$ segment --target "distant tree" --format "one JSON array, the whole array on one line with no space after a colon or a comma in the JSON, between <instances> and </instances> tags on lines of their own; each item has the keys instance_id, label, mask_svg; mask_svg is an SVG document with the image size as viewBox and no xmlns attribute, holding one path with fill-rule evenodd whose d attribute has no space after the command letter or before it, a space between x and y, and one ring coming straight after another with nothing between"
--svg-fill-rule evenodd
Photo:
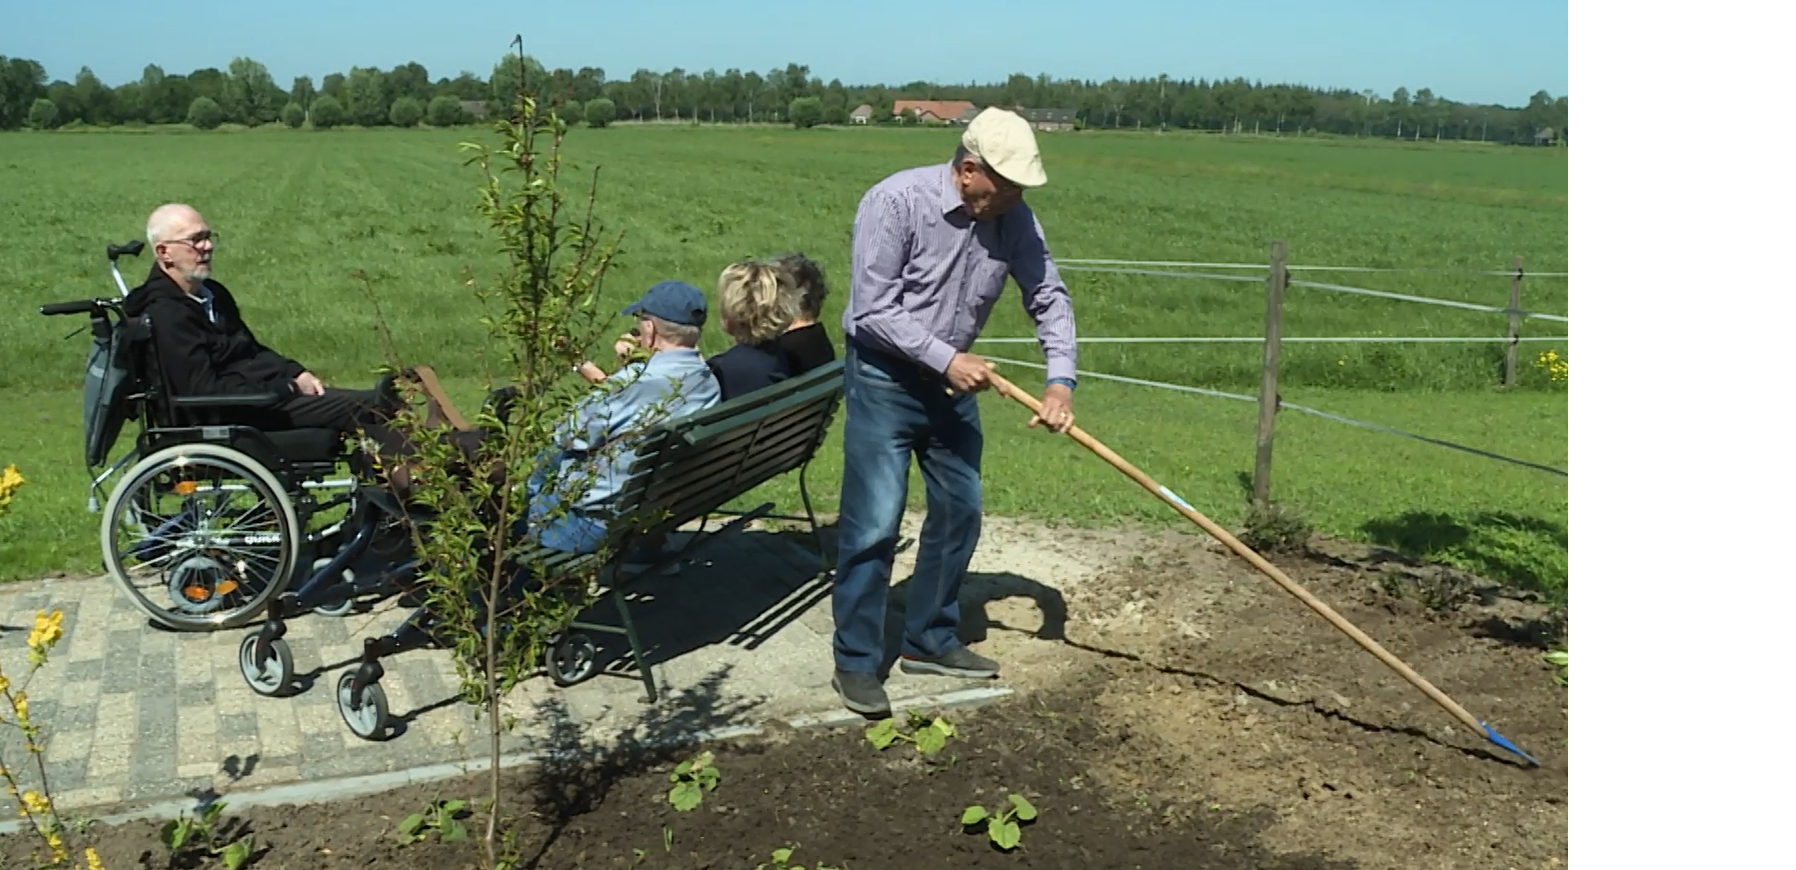
<instances>
[{"instance_id":1,"label":"distant tree","mask_svg":"<svg viewBox=\"0 0 1796 870\"><path fill-rule=\"evenodd\" d=\"M10 58L0 55L0 129L14 129L27 124L29 114L36 100L47 96L45 70L39 62L23 58Z\"/></svg>"},{"instance_id":2,"label":"distant tree","mask_svg":"<svg viewBox=\"0 0 1796 870\"><path fill-rule=\"evenodd\" d=\"M430 102L426 113L427 121L432 127L449 127L464 123L464 118L461 102L456 96L449 94L443 94L433 98Z\"/></svg>"},{"instance_id":3,"label":"distant tree","mask_svg":"<svg viewBox=\"0 0 1796 870\"><path fill-rule=\"evenodd\" d=\"M345 119L345 112L341 103L335 97L325 94L318 96L314 101L309 112L311 123L314 129L328 129L341 125Z\"/></svg>"},{"instance_id":4,"label":"distant tree","mask_svg":"<svg viewBox=\"0 0 1796 870\"><path fill-rule=\"evenodd\" d=\"M225 119L225 114L223 109L217 101L210 97L203 96L197 98L190 104L187 121L191 126L201 130L211 130L217 128Z\"/></svg>"},{"instance_id":5,"label":"distant tree","mask_svg":"<svg viewBox=\"0 0 1796 870\"><path fill-rule=\"evenodd\" d=\"M230 62L222 91L217 100L225 112L227 119L252 126L276 120L280 107L285 101L269 72L262 63L246 57L237 57Z\"/></svg>"},{"instance_id":6,"label":"distant tree","mask_svg":"<svg viewBox=\"0 0 1796 870\"><path fill-rule=\"evenodd\" d=\"M349 118L353 123L364 126L378 126L389 121L391 103L383 73L376 67L352 67L345 85L346 96L344 103Z\"/></svg>"},{"instance_id":7,"label":"distant tree","mask_svg":"<svg viewBox=\"0 0 1796 870\"><path fill-rule=\"evenodd\" d=\"M822 121L823 112L821 100L813 96L805 96L793 99L789 105L789 116L792 124L799 129L808 128L816 125Z\"/></svg>"},{"instance_id":8,"label":"distant tree","mask_svg":"<svg viewBox=\"0 0 1796 870\"><path fill-rule=\"evenodd\" d=\"M340 103L346 99L346 89L347 77L341 73L330 73L324 77L320 91L320 95L331 96Z\"/></svg>"},{"instance_id":9,"label":"distant tree","mask_svg":"<svg viewBox=\"0 0 1796 870\"><path fill-rule=\"evenodd\" d=\"M290 102L282 109L281 120L286 126L293 129L298 129L304 125L306 118L306 110L297 102Z\"/></svg>"},{"instance_id":10,"label":"distant tree","mask_svg":"<svg viewBox=\"0 0 1796 870\"><path fill-rule=\"evenodd\" d=\"M32 102L28 111L28 123L33 128L41 130L51 129L56 125L58 118L58 109L54 102L47 98L37 98Z\"/></svg>"},{"instance_id":11,"label":"distant tree","mask_svg":"<svg viewBox=\"0 0 1796 870\"><path fill-rule=\"evenodd\" d=\"M394 101L390 110L389 119L393 125L403 128L408 128L416 126L424 116L424 106L416 99L408 96L400 98Z\"/></svg>"},{"instance_id":12,"label":"distant tree","mask_svg":"<svg viewBox=\"0 0 1796 870\"><path fill-rule=\"evenodd\" d=\"M494 65L489 81L490 92L487 97L492 115L508 115L517 98L520 85L518 59L509 55ZM536 58L525 54L523 61L526 72L524 86L526 91L540 102L548 96L550 89L550 74Z\"/></svg>"},{"instance_id":13,"label":"distant tree","mask_svg":"<svg viewBox=\"0 0 1796 870\"><path fill-rule=\"evenodd\" d=\"M555 109L555 113L571 125L575 124L584 119L584 108L581 102L569 99L566 103Z\"/></svg>"},{"instance_id":14,"label":"distant tree","mask_svg":"<svg viewBox=\"0 0 1796 870\"><path fill-rule=\"evenodd\" d=\"M294 79L290 93L290 97L293 102L297 103L304 109L309 108L312 101L317 97L317 91L310 76L301 75Z\"/></svg>"},{"instance_id":15,"label":"distant tree","mask_svg":"<svg viewBox=\"0 0 1796 870\"><path fill-rule=\"evenodd\" d=\"M617 107L614 101L604 96L587 102L584 107L585 120L592 127L606 127L617 118Z\"/></svg>"}]
</instances>

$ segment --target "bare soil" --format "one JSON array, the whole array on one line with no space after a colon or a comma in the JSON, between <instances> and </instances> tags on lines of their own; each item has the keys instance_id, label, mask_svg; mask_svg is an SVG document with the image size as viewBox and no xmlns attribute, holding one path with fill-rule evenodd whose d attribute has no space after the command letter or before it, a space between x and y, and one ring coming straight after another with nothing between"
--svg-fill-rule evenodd
<instances>
[{"instance_id":1,"label":"bare soil","mask_svg":"<svg viewBox=\"0 0 1796 870\"><path fill-rule=\"evenodd\" d=\"M1414 564L1368 548L1316 540L1304 552L1270 556L1284 571L1544 765L1532 770L1457 721L1273 582L1197 535L1112 536L1114 568L1062 592L1012 575L981 575L968 584L965 613L978 647L1003 659L1019 694L981 710L949 713L959 732L937 759L926 762L904 743L877 753L857 727L801 732L773 728L767 738L713 745L722 782L693 812L676 812L667 801L670 768L694 749L598 754L572 744L544 766L507 772L507 814L518 836L521 867L755 868L783 846L806 868L1022 867L1035 868L1553 868L1567 862L1568 696L1539 655L1564 639L1566 618L1540 601L1449 569ZM255 868L476 867L475 843L395 845L399 819L439 798L478 796L486 782L476 777L321 805L225 810L232 832L255 835ZM73 840L97 846L109 869L171 866L150 821L96 827ZM981 831L963 829L958 818L970 803L1003 804L1011 791L1026 796L1039 811L1014 852L1000 852ZM0 840L0 864L26 867L32 841L16 836ZM478 836L485 818L476 812L464 820Z\"/></svg>"}]
</instances>

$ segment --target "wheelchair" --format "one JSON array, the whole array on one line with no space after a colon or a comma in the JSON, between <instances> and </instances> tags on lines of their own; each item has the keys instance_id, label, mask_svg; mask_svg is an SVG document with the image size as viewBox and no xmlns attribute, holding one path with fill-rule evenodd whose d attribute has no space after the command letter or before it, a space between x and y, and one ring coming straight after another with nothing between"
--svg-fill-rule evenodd
<instances>
[{"instance_id":1,"label":"wheelchair","mask_svg":"<svg viewBox=\"0 0 1796 870\"><path fill-rule=\"evenodd\" d=\"M94 512L105 494L100 533L103 561L110 578L153 623L175 631L202 632L241 627L265 614L283 627L281 616L312 612L336 617L350 613L359 599L384 597L408 589L417 570L406 523L349 469L356 446L334 429L269 430L223 421L220 412L273 406L278 395L175 396L167 389L148 316L126 316L122 298L130 292L118 269L119 257L140 255L145 244L135 241L105 249L120 296L46 304L39 309L46 316L87 315L92 336L84 394L85 465L93 479L87 506ZM253 688L270 695L291 678L291 655L278 633L252 635L240 648L240 665ZM108 466L107 460L128 421L138 423L129 451Z\"/></svg>"}]
</instances>

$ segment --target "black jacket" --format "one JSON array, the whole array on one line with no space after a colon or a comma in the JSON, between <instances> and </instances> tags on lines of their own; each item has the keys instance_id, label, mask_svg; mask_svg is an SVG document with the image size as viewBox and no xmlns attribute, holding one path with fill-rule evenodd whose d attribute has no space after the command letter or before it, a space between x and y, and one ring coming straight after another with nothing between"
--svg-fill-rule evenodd
<instances>
[{"instance_id":1,"label":"black jacket","mask_svg":"<svg viewBox=\"0 0 1796 870\"><path fill-rule=\"evenodd\" d=\"M216 323L209 320L200 302L186 294L158 265L152 265L147 281L126 296L123 306L128 317L148 314L167 389L174 395L190 396L273 392L284 397L298 392L294 379L306 370L305 366L262 345L243 321L234 299L224 286L209 279L206 283L212 294Z\"/></svg>"}]
</instances>

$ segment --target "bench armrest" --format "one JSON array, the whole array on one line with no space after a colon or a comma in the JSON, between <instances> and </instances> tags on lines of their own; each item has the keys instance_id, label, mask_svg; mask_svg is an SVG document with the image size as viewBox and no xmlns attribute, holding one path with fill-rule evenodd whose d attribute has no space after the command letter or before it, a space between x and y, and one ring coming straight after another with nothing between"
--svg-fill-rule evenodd
<instances>
[{"instance_id":1,"label":"bench armrest","mask_svg":"<svg viewBox=\"0 0 1796 870\"><path fill-rule=\"evenodd\" d=\"M180 396L172 397L172 404L179 408L217 408L240 407L271 407L281 402L281 396L273 393L259 393L257 394L232 394L201 396Z\"/></svg>"}]
</instances>

